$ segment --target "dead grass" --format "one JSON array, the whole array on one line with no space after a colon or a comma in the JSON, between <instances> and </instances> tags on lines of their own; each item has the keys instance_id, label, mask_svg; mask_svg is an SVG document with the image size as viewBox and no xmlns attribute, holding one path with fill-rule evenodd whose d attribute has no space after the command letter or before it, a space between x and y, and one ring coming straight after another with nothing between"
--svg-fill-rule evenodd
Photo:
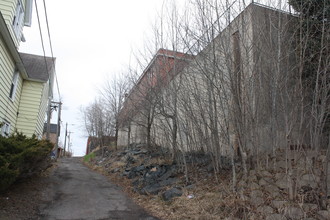
<instances>
[{"instance_id":1,"label":"dead grass","mask_svg":"<svg viewBox=\"0 0 330 220\"><path fill-rule=\"evenodd\" d=\"M177 198L172 199L172 201L168 202L163 201L159 195L141 195L133 191L132 180L126 178L119 175L119 173L108 172L115 168L124 169L123 166L127 164L121 161L117 161L112 157L108 163L111 164L107 169L102 166L93 165L92 168L97 171L109 177L112 182L122 187L123 191L127 193L135 202L146 210L151 214L161 219L179 220L186 219L207 220L220 219L224 219L227 217L235 217L239 219L263 219L262 216L256 215L254 210L252 210L247 202L241 199L239 195L231 191L230 186L231 176L228 172L224 172L216 177L213 175L209 176L202 172L198 171L195 166L189 167L190 179L193 184L193 187L188 189L184 187L182 196ZM162 158L156 158L149 163L152 164L166 164L168 161ZM194 198L188 198L189 195Z\"/></svg>"}]
</instances>

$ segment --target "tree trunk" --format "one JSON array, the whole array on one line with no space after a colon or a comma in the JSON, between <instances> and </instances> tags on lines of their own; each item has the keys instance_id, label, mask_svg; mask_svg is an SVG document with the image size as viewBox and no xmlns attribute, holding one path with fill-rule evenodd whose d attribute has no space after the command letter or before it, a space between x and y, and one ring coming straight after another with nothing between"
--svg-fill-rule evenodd
<instances>
[{"instance_id":1,"label":"tree trunk","mask_svg":"<svg viewBox=\"0 0 330 220\"><path fill-rule=\"evenodd\" d=\"M118 150L118 139L119 125L117 120L116 119L115 132L115 150Z\"/></svg>"},{"instance_id":2,"label":"tree trunk","mask_svg":"<svg viewBox=\"0 0 330 220\"><path fill-rule=\"evenodd\" d=\"M147 148L150 148L151 146L151 130L152 124L148 122L147 127Z\"/></svg>"}]
</instances>

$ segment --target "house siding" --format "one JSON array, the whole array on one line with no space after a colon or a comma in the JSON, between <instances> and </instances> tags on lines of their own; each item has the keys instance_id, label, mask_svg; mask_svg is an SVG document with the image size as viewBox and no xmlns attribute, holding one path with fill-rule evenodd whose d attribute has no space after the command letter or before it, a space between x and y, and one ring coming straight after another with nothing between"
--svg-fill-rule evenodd
<instances>
[{"instance_id":1,"label":"house siding","mask_svg":"<svg viewBox=\"0 0 330 220\"><path fill-rule=\"evenodd\" d=\"M43 89L43 85L44 83L28 81L25 80L23 84L21 100L19 107L19 112L17 122L17 130L23 133L29 137L34 134L38 136L36 137L41 137L42 133L40 132L42 131L39 119L40 108L42 103L41 100Z\"/></svg>"},{"instance_id":2,"label":"house siding","mask_svg":"<svg viewBox=\"0 0 330 220\"><path fill-rule=\"evenodd\" d=\"M23 80L20 74L18 80L16 91L16 94L13 100L9 99L10 90L13 77L15 70L15 63L13 59L9 53L2 38L0 34L0 121L7 120L11 125L11 134L15 129L18 109L22 87Z\"/></svg>"},{"instance_id":3,"label":"house siding","mask_svg":"<svg viewBox=\"0 0 330 220\"><path fill-rule=\"evenodd\" d=\"M13 28L13 25L12 25L16 9L16 5L18 0L1 0L0 3L0 10L4 18L15 45L18 49L21 40L20 39L22 34L23 26L25 25L21 25L20 28L19 33L20 33L17 37L16 35ZM25 10L25 0L21 0L23 6L23 10Z\"/></svg>"},{"instance_id":4,"label":"house siding","mask_svg":"<svg viewBox=\"0 0 330 220\"><path fill-rule=\"evenodd\" d=\"M49 96L49 83L43 83L43 89L41 99L41 101L38 114L38 118L36 128L36 134L41 134L37 136L41 137L43 133L43 131L46 114L48 104Z\"/></svg>"}]
</instances>

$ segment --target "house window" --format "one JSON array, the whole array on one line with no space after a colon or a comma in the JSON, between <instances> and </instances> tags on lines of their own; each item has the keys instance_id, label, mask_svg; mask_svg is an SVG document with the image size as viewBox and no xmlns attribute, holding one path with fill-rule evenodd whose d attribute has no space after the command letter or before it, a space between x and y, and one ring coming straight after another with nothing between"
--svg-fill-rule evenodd
<instances>
[{"instance_id":1,"label":"house window","mask_svg":"<svg viewBox=\"0 0 330 220\"><path fill-rule=\"evenodd\" d=\"M16 71L13 76L13 77L10 90L9 98L13 101L15 98L16 91L17 89L18 79L19 73Z\"/></svg>"},{"instance_id":2,"label":"house window","mask_svg":"<svg viewBox=\"0 0 330 220\"><path fill-rule=\"evenodd\" d=\"M33 0L26 0L25 3L26 7L25 5L24 21L24 25L27 26L31 27L32 19L32 14Z\"/></svg>"},{"instance_id":3,"label":"house window","mask_svg":"<svg viewBox=\"0 0 330 220\"><path fill-rule=\"evenodd\" d=\"M20 36L21 27L22 27L24 19L24 15L23 6L21 0L19 0L17 1L16 10L14 16L12 25L17 38L21 37Z\"/></svg>"},{"instance_id":4,"label":"house window","mask_svg":"<svg viewBox=\"0 0 330 220\"><path fill-rule=\"evenodd\" d=\"M3 121L1 129L1 136L8 137L10 133L10 122L9 122L5 120L6 121Z\"/></svg>"}]
</instances>

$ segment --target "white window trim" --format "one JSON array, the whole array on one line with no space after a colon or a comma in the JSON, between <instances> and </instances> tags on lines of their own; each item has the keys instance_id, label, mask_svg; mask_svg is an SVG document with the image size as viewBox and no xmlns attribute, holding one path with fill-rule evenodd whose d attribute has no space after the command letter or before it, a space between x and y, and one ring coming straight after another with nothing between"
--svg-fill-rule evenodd
<instances>
[{"instance_id":1,"label":"white window trim","mask_svg":"<svg viewBox=\"0 0 330 220\"><path fill-rule=\"evenodd\" d=\"M14 32L18 40L21 36L21 29L23 25L24 19L24 12L23 5L21 1L22 0L17 0L16 8L14 16L12 25L13 27Z\"/></svg>"},{"instance_id":2,"label":"white window trim","mask_svg":"<svg viewBox=\"0 0 330 220\"><path fill-rule=\"evenodd\" d=\"M10 122L9 122L6 120L3 121L3 126L1 128L1 135L5 137L8 137L10 134L10 129L11 125Z\"/></svg>"},{"instance_id":3,"label":"white window trim","mask_svg":"<svg viewBox=\"0 0 330 220\"><path fill-rule=\"evenodd\" d=\"M32 12L33 4L33 0L26 0L25 3L26 6L25 7L24 23L25 26L31 27L32 21Z\"/></svg>"},{"instance_id":4,"label":"white window trim","mask_svg":"<svg viewBox=\"0 0 330 220\"><path fill-rule=\"evenodd\" d=\"M17 89L18 81L19 74L18 71L14 71L16 72L14 73L10 89L9 97L13 102L15 99Z\"/></svg>"}]
</instances>

